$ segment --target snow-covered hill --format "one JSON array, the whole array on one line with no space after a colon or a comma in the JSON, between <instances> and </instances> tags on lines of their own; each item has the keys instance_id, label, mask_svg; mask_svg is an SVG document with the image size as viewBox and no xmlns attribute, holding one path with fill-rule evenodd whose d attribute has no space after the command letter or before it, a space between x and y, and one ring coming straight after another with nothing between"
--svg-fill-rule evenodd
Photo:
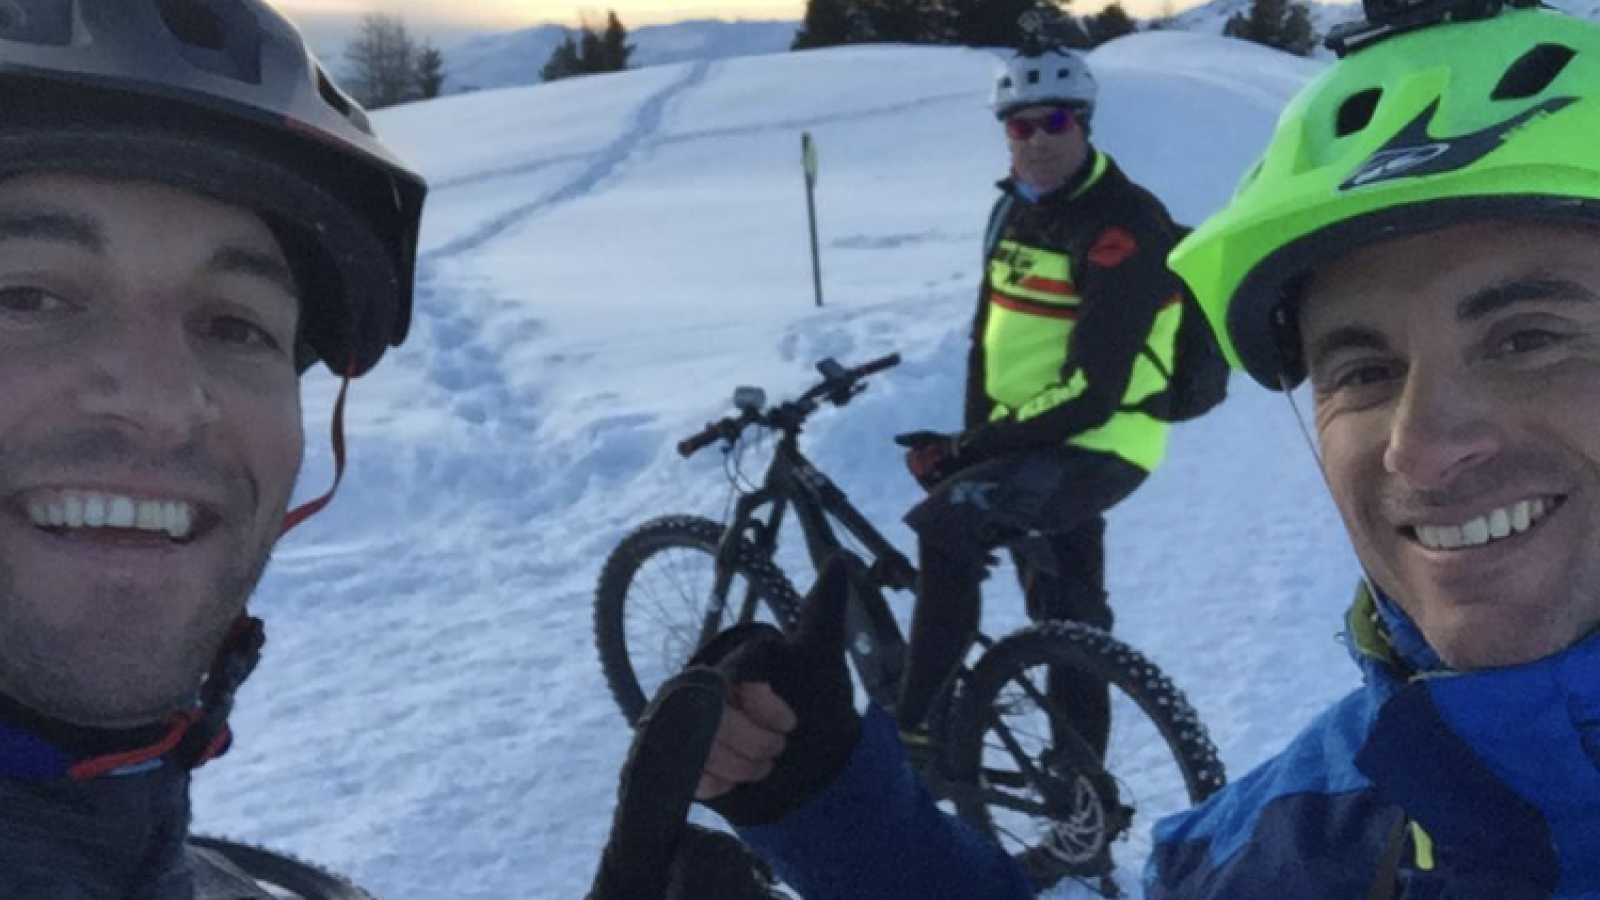
<instances>
[{"instance_id":1,"label":"snow-covered hill","mask_svg":"<svg viewBox=\"0 0 1600 900\"><path fill-rule=\"evenodd\" d=\"M695 20L657 26L642 26L630 32L630 41L636 48L630 63L639 68L694 61L707 61L788 51L798 23L784 22ZM515 31L474 37L449 49L446 54L449 75L445 92L454 94L476 90L538 84L541 68L570 31L560 26L539 26Z\"/></svg>"},{"instance_id":2,"label":"snow-covered hill","mask_svg":"<svg viewBox=\"0 0 1600 900\"><path fill-rule=\"evenodd\" d=\"M603 556L629 526L669 510L721 515L728 491L716 453L684 463L670 446L722 411L734 385L763 384L777 397L809 383L819 357L858 361L896 349L907 359L848 409L819 415L805 439L815 458L902 547L911 545L898 517L919 495L889 437L902 430L955 425L984 217L1005 162L1002 136L984 104L993 57L963 49L859 47L678 65L411 105L378 114L378 127L433 179L411 341L353 389L349 414L351 470L338 503L284 542L255 605L272 635L265 662L240 699L237 749L198 777L197 826L280 845L348 872L385 900L572 900L584 894L610 815L627 732L603 685L590 636L592 590ZM1151 655L1191 696L1235 775L1270 753L1357 677L1333 635L1356 571L1288 403L1241 382L1220 412L1175 430L1170 461L1110 519L1110 586L1122 636ZM1266 139L1279 108L1319 64L1215 37L1167 32L1122 39L1093 54L1103 93L1096 139L1190 223L1217 209ZM798 147L802 130L815 134L823 162L818 194L828 306L813 308ZM336 386L321 374L308 381L306 497L331 478L325 435ZM1000 572L988 584L987 627L1001 633L1023 620L1013 578ZM1122 882L1137 890L1138 845L1129 845Z\"/></svg>"}]
</instances>

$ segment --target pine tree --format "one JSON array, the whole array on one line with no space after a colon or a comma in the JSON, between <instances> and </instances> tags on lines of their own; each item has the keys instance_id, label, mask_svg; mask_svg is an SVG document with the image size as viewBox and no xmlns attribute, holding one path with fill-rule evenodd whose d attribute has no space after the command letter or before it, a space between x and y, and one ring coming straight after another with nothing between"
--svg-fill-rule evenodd
<instances>
[{"instance_id":1,"label":"pine tree","mask_svg":"<svg viewBox=\"0 0 1600 900\"><path fill-rule=\"evenodd\" d=\"M1280 32L1280 47L1288 52L1302 56L1311 56L1319 38L1311 21L1309 9L1303 2L1291 2Z\"/></svg>"},{"instance_id":2,"label":"pine tree","mask_svg":"<svg viewBox=\"0 0 1600 900\"><path fill-rule=\"evenodd\" d=\"M954 42L975 47L1016 47L1021 43L1022 33L1018 20L1024 13L1040 7L1038 0L949 0L948 5L951 14Z\"/></svg>"},{"instance_id":3,"label":"pine tree","mask_svg":"<svg viewBox=\"0 0 1600 900\"><path fill-rule=\"evenodd\" d=\"M1316 36L1310 22L1309 11L1299 0L1254 0L1247 12L1237 13L1229 19L1224 29L1225 35L1251 41L1300 55L1309 55L1316 41Z\"/></svg>"},{"instance_id":4,"label":"pine tree","mask_svg":"<svg viewBox=\"0 0 1600 900\"><path fill-rule=\"evenodd\" d=\"M853 4L846 0L808 0L802 25L796 34L791 50L802 50L841 45L850 42L852 27L857 16Z\"/></svg>"},{"instance_id":5,"label":"pine tree","mask_svg":"<svg viewBox=\"0 0 1600 900\"><path fill-rule=\"evenodd\" d=\"M887 43L936 43L945 39L944 17L940 13L938 0L859 0L861 10L875 41Z\"/></svg>"},{"instance_id":6,"label":"pine tree","mask_svg":"<svg viewBox=\"0 0 1600 900\"><path fill-rule=\"evenodd\" d=\"M586 25L583 29L579 42L580 71L586 74L593 74L608 71L605 67L605 49L603 41L599 33Z\"/></svg>"},{"instance_id":7,"label":"pine tree","mask_svg":"<svg viewBox=\"0 0 1600 900\"><path fill-rule=\"evenodd\" d=\"M1138 27L1120 3L1120 0L1116 0L1097 13L1086 18L1084 24L1090 42L1097 46L1119 37L1138 32Z\"/></svg>"},{"instance_id":8,"label":"pine tree","mask_svg":"<svg viewBox=\"0 0 1600 900\"><path fill-rule=\"evenodd\" d=\"M442 51L425 40L419 57L417 79L420 96L426 100L440 96L446 78Z\"/></svg>"},{"instance_id":9,"label":"pine tree","mask_svg":"<svg viewBox=\"0 0 1600 900\"><path fill-rule=\"evenodd\" d=\"M629 62L635 47L627 43L628 32L614 11L608 11L608 21L601 40L604 68L600 71L625 71L629 66Z\"/></svg>"},{"instance_id":10,"label":"pine tree","mask_svg":"<svg viewBox=\"0 0 1600 900\"><path fill-rule=\"evenodd\" d=\"M578 44L569 30L563 40L555 49L541 71L541 81L551 82L576 76L584 73L583 65Z\"/></svg>"}]
</instances>

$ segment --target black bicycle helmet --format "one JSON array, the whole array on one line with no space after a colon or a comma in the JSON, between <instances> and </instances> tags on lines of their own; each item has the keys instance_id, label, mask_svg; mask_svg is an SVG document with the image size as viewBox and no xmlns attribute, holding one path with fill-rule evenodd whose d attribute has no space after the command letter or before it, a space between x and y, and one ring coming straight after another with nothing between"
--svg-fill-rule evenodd
<instances>
[{"instance_id":1,"label":"black bicycle helmet","mask_svg":"<svg viewBox=\"0 0 1600 900\"><path fill-rule=\"evenodd\" d=\"M364 111L332 83L294 28L263 0L0 0L0 177L35 171L64 171L165 183L256 211L273 228L295 268L302 292L301 372L319 359L335 372L362 374L405 338L410 323L417 238L427 184L376 139Z\"/></svg>"}]
</instances>

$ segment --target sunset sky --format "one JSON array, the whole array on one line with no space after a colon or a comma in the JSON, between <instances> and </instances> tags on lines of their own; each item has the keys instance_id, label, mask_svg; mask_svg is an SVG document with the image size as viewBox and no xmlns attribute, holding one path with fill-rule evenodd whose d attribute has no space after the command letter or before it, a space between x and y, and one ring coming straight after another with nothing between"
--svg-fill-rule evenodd
<instances>
[{"instance_id":1,"label":"sunset sky","mask_svg":"<svg viewBox=\"0 0 1600 900\"><path fill-rule=\"evenodd\" d=\"M576 23L586 12L591 19L602 20L607 9L614 9L628 26L665 23L694 18L750 19L800 19L805 0L271 0L310 34L314 44L341 40L351 25L367 12L378 11L399 15L422 33L434 35L441 41L481 30L506 30L546 23ZM1126 0L1125 5L1136 14L1159 14L1165 0ZM1075 0L1071 7L1078 12L1092 12L1104 5L1105 0ZM1197 0L1177 0L1175 8L1191 6Z\"/></svg>"}]
</instances>

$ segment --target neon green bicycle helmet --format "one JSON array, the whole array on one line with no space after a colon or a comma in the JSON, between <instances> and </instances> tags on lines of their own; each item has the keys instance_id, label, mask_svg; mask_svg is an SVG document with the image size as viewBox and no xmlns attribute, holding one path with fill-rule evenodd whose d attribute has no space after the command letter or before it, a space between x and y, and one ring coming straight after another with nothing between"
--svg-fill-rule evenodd
<instances>
[{"instance_id":1,"label":"neon green bicycle helmet","mask_svg":"<svg viewBox=\"0 0 1600 900\"><path fill-rule=\"evenodd\" d=\"M1271 389L1293 386L1306 377L1294 305L1307 273L1370 243L1472 220L1525 218L1600 223L1600 24L1544 10L1514 10L1485 20L1420 28L1362 49L1332 66L1298 95L1284 111L1264 157L1246 176L1230 205L1201 226L1173 252L1170 262L1203 306L1231 363Z\"/></svg>"}]
</instances>

